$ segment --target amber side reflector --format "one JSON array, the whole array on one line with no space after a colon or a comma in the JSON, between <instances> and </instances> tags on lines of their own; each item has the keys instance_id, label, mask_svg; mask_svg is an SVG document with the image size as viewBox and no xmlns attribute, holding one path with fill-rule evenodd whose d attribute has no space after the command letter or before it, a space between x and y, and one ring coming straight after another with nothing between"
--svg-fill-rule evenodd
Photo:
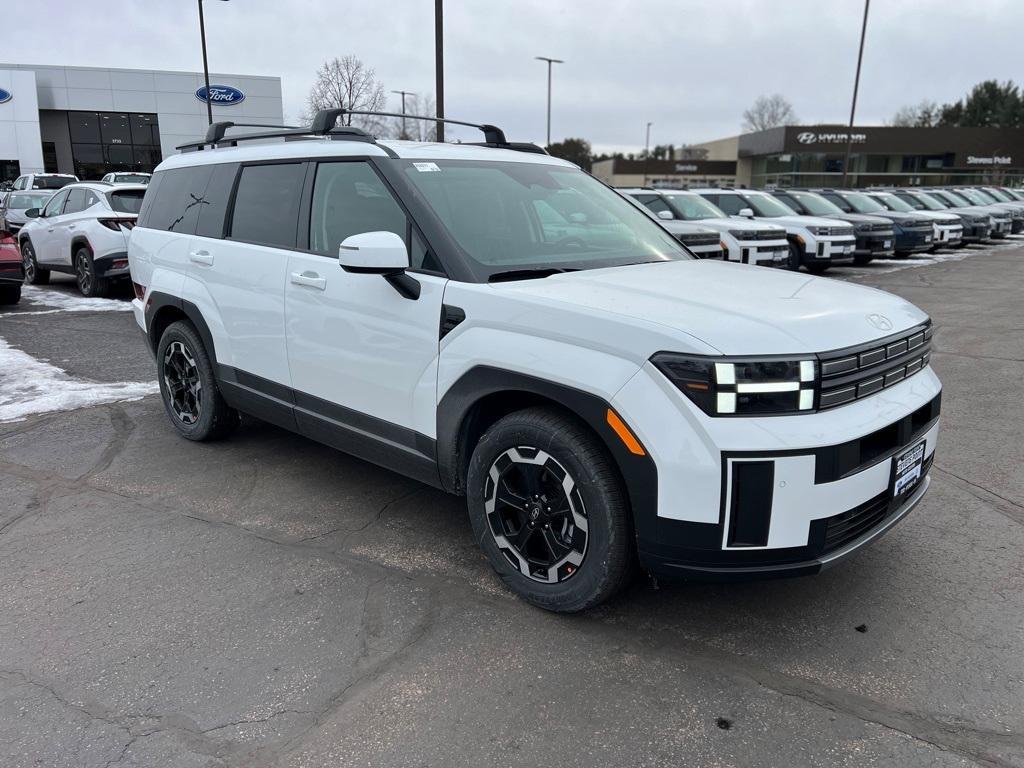
<instances>
[{"instance_id":1,"label":"amber side reflector","mask_svg":"<svg viewBox=\"0 0 1024 768\"><path fill-rule=\"evenodd\" d=\"M619 416L612 410L608 408L606 418L607 422L630 452L635 455L642 456L646 455L645 451L639 442Z\"/></svg>"}]
</instances>

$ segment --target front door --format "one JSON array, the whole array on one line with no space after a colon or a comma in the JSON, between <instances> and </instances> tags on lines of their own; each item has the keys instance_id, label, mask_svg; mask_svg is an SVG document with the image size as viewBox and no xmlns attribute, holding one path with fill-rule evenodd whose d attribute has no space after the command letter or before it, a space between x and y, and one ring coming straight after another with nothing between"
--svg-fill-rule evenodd
<instances>
[{"instance_id":1,"label":"front door","mask_svg":"<svg viewBox=\"0 0 1024 768\"><path fill-rule=\"evenodd\" d=\"M37 263L49 265L64 264L60 259L60 239L58 230L62 223L62 210L71 190L65 189L59 191L47 202L42 211L39 226L35 227L31 235L32 244L35 251Z\"/></svg>"},{"instance_id":2,"label":"front door","mask_svg":"<svg viewBox=\"0 0 1024 768\"><path fill-rule=\"evenodd\" d=\"M366 161L331 161L317 166L312 195L308 252L294 252L289 256L285 289L285 317L289 367L296 400L296 415L300 428L315 437L389 465L395 464L374 452L376 442L385 454L408 453L414 462L432 453L430 438L435 437L436 372L439 343L439 322L446 277L415 272L421 295L416 299L404 298L382 275L350 273L341 268L338 258L339 244L350 235L371 231L389 231L400 235L410 245L412 269L421 268L427 255L419 235L374 169Z\"/></svg>"}]
</instances>

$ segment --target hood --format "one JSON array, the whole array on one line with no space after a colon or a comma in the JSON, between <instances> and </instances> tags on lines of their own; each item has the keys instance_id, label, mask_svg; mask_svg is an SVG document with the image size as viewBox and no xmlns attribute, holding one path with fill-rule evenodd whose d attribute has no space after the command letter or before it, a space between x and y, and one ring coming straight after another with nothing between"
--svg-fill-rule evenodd
<instances>
[{"instance_id":1,"label":"hood","mask_svg":"<svg viewBox=\"0 0 1024 768\"><path fill-rule=\"evenodd\" d=\"M652 324L679 332L680 351L689 351L693 336L725 355L739 355L823 352L869 342L915 326L928 318L923 312L902 298L860 285L781 270L710 260L685 260L584 271L494 285L495 290L517 293L524 299L545 306L576 307L588 314L618 315L635 324ZM884 332L873 324L880 315L887 321Z\"/></svg>"},{"instance_id":2,"label":"hood","mask_svg":"<svg viewBox=\"0 0 1024 768\"><path fill-rule=\"evenodd\" d=\"M885 211L874 215L889 220L898 224L917 224L930 223L932 218L920 214L924 212L915 211L911 212L891 211Z\"/></svg>"},{"instance_id":3,"label":"hood","mask_svg":"<svg viewBox=\"0 0 1024 768\"><path fill-rule=\"evenodd\" d=\"M779 229L780 236L784 236L785 231L785 227L770 223L772 219L759 219L752 221L748 219L740 217L733 217L729 218L720 218L702 219L698 221L707 226L722 227L726 229L732 229L748 231L760 231L768 229Z\"/></svg>"},{"instance_id":4,"label":"hood","mask_svg":"<svg viewBox=\"0 0 1024 768\"><path fill-rule=\"evenodd\" d=\"M844 213L829 217L839 219L854 224L888 224L892 220L886 218L880 214L874 215L855 213Z\"/></svg>"},{"instance_id":5,"label":"hood","mask_svg":"<svg viewBox=\"0 0 1024 768\"><path fill-rule=\"evenodd\" d=\"M754 217L760 221L778 224L783 226L804 227L818 226L823 227L831 227L835 226L835 219L823 217L804 215L799 214L774 217Z\"/></svg>"},{"instance_id":6,"label":"hood","mask_svg":"<svg viewBox=\"0 0 1024 768\"><path fill-rule=\"evenodd\" d=\"M673 220L659 220L660 224L671 233L679 235L690 234L716 234L716 230L699 224L696 222L684 221L675 219Z\"/></svg>"}]
</instances>

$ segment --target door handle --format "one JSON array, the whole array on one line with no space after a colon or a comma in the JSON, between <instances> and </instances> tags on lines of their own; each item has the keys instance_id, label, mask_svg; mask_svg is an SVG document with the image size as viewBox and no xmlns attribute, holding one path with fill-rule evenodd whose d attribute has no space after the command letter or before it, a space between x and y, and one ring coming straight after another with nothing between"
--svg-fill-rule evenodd
<instances>
[{"instance_id":1,"label":"door handle","mask_svg":"<svg viewBox=\"0 0 1024 768\"><path fill-rule=\"evenodd\" d=\"M203 249L198 251L193 251L189 253L189 257L192 262L205 265L213 265L214 261L213 255Z\"/></svg>"},{"instance_id":2,"label":"door handle","mask_svg":"<svg viewBox=\"0 0 1024 768\"><path fill-rule=\"evenodd\" d=\"M326 286L326 279L311 271L307 271L302 273L290 273L290 282L294 284L310 287L319 290L325 290Z\"/></svg>"}]
</instances>

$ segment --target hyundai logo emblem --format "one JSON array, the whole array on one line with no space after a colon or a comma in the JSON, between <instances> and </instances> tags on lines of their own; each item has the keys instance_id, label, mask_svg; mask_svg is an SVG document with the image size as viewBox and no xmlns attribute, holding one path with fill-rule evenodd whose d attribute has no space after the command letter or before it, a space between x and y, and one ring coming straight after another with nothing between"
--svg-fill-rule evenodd
<instances>
[{"instance_id":1,"label":"hyundai logo emblem","mask_svg":"<svg viewBox=\"0 0 1024 768\"><path fill-rule=\"evenodd\" d=\"M894 327L892 322L888 318L883 315L874 313L866 316L866 318L876 329L883 331L890 331Z\"/></svg>"},{"instance_id":2,"label":"hyundai logo emblem","mask_svg":"<svg viewBox=\"0 0 1024 768\"><path fill-rule=\"evenodd\" d=\"M234 87L225 85L209 85L209 102L214 105L227 106L238 104L245 99L244 93L240 90ZM198 100L203 102L207 102L207 89L205 85L196 90L195 95Z\"/></svg>"},{"instance_id":3,"label":"hyundai logo emblem","mask_svg":"<svg viewBox=\"0 0 1024 768\"><path fill-rule=\"evenodd\" d=\"M801 132L797 134L797 141L802 144L812 144L816 142L817 136L814 132Z\"/></svg>"},{"instance_id":4,"label":"hyundai logo emblem","mask_svg":"<svg viewBox=\"0 0 1024 768\"><path fill-rule=\"evenodd\" d=\"M9 101L13 98L13 94L6 90L0 88L0 103L5 103Z\"/></svg>"}]
</instances>

